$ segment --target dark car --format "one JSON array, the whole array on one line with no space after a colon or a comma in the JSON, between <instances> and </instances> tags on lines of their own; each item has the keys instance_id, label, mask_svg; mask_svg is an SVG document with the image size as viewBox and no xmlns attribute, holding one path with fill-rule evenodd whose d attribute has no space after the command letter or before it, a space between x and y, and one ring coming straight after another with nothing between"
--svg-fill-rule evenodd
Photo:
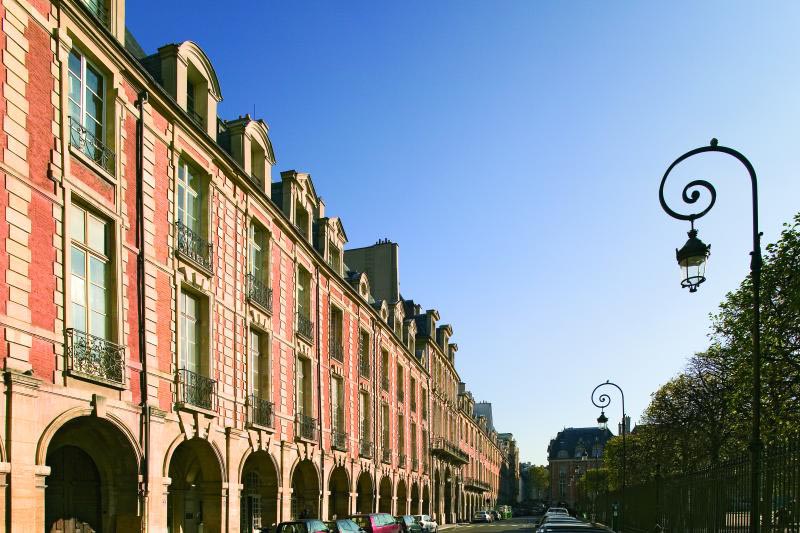
<instances>
[{"instance_id":1,"label":"dark car","mask_svg":"<svg viewBox=\"0 0 800 533\"><path fill-rule=\"evenodd\" d=\"M401 525L402 533L422 533L422 527L415 519L412 515L402 515L398 516L395 516L397 523Z\"/></svg>"},{"instance_id":2,"label":"dark car","mask_svg":"<svg viewBox=\"0 0 800 533\"><path fill-rule=\"evenodd\" d=\"M499 512L495 510L489 510L488 513L490 513L494 521L495 520L500 520L501 518L501 516Z\"/></svg>"},{"instance_id":3,"label":"dark car","mask_svg":"<svg viewBox=\"0 0 800 533\"><path fill-rule=\"evenodd\" d=\"M274 533L329 533L328 527L320 519L300 519L295 521L281 522L276 528Z\"/></svg>"},{"instance_id":4,"label":"dark car","mask_svg":"<svg viewBox=\"0 0 800 533\"><path fill-rule=\"evenodd\" d=\"M390 513L373 513L371 514L362 514L352 515L347 517L356 523L362 529L367 533L402 533L401 526Z\"/></svg>"},{"instance_id":5,"label":"dark car","mask_svg":"<svg viewBox=\"0 0 800 533\"><path fill-rule=\"evenodd\" d=\"M324 522L330 533L364 533L364 530L359 527L353 520L347 519L338 519L336 520Z\"/></svg>"}]
</instances>

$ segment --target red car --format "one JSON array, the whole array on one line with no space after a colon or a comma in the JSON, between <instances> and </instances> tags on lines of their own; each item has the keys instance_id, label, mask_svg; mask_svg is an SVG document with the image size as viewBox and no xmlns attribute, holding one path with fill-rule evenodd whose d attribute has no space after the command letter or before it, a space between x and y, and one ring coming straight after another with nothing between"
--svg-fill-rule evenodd
<instances>
[{"instance_id":1,"label":"red car","mask_svg":"<svg viewBox=\"0 0 800 533\"><path fill-rule=\"evenodd\" d=\"M372 514L361 514L347 517L352 520L362 529L367 533L402 533L402 527L391 514L385 513L376 513Z\"/></svg>"}]
</instances>

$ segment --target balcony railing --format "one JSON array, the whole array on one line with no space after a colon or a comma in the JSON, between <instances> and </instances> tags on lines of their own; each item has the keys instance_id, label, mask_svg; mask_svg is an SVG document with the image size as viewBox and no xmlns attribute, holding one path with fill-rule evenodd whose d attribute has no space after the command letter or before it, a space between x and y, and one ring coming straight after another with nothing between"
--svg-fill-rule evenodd
<instances>
[{"instance_id":1,"label":"balcony railing","mask_svg":"<svg viewBox=\"0 0 800 533\"><path fill-rule=\"evenodd\" d=\"M108 11L104 4L103 0L83 0L84 4L92 15L97 18L100 23L105 27L109 27L109 20Z\"/></svg>"},{"instance_id":2,"label":"balcony railing","mask_svg":"<svg viewBox=\"0 0 800 533\"><path fill-rule=\"evenodd\" d=\"M329 341L329 354L331 358L339 361L343 363L343 354L344 352L342 342L334 337L331 337Z\"/></svg>"},{"instance_id":3,"label":"balcony railing","mask_svg":"<svg viewBox=\"0 0 800 533\"><path fill-rule=\"evenodd\" d=\"M441 437L436 437L431 444L431 453L436 454L449 461L456 464L466 464L470 461L468 455L459 448L456 445Z\"/></svg>"},{"instance_id":4,"label":"balcony railing","mask_svg":"<svg viewBox=\"0 0 800 533\"><path fill-rule=\"evenodd\" d=\"M212 379L186 369L178 369L177 374L178 396L179 403L188 404L215 412L217 403L216 381Z\"/></svg>"},{"instance_id":5,"label":"balcony railing","mask_svg":"<svg viewBox=\"0 0 800 533\"><path fill-rule=\"evenodd\" d=\"M297 434L300 438L308 440L316 440L316 419L301 413L297 415Z\"/></svg>"},{"instance_id":6,"label":"balcony railing","mask_svg":"<svg viewBox=\"0 0 800 533\"><path fill-rule=\"evenodd\" d=\"M414 471L418 471L419 469L419 462L418 458L414 457L412 457L411 462L412 470Z\"/></svg>"},{"instance_id":7,"label":"balcony railing","mask_svg":"<svg viewBox=\"0 0 800 533\"><path fill-rule=\"evenodd\" d=\"M257 304L266 310L272 313L272 305L273 293L271 288L262 280L252 274L247 274L247 296L249 300Z\"/></svg>"},{"instance_id":8,"label":"balcony railing","mask_svg":"<svg viewBox=\"0 0 800 533\"><path fill-rule=\"evenodd\" d=\"M80 122L72 117L69 117L70 133L70 145L85 155L104 170L114 176L115 170L115 154L101 140L96 137L80 124Z\"/></svg>"},{"instance_id":9,"label":"balcony railing","mask_svg":"<svg viewBox=\"0 0 800 533\"><path fill-rule=\"evenodd\" d=\"M184 256L209 272L213 272L213 245L208 241L192 230L180 221L176 221L177 245L177 250L180 255Z\"/></svg>"},{"instance_id":10,"label":"balcony railing","mask_svg":"<svg viewBox=\"0 0 800 533\"><path fill-rule=\"evenodd\" d=\"M381 386L383 390L388 391L389 391L390 381L388 375L383 375L381 379Z\"/></svg>"},{"instance_id":11,"label":"balcony railing","mask_svg":"<svg viewBox=\"0 0 800 533\"><path fill-rule=\"evenodd\" d=\"M373 458L373 446L371 442L367 439L361 438L359 441L359 455L364 458L370 459Z\"/></svg>"},{"instance_id":12,"label":"balcony railing","mask_svg":"<svg viewBox=\"0 0 800 533\"><path fill-rule=\"evenodd\" d=\"M274 428L274 404L256 395L251 395L249 398L248 413L248 419L251 424L270 428Z\"/></svg>"},{"instance_id":13,"label":"balcony railing","mask_svg":"<svg viewBox=\"0 0 800 533\"><path fill-rule=\"evenodd\" d=\"M383 463L391 464L391 450L387 447L383 447L381 451L381 459Z\"/></svg>"},{"instance_id":14,"label":"balcony railing","mask_svg":"<svg viewBox=\"0 0 800 533\"><path fill-rule=\"evenodd\" d=\"M480 480L476 478L471 477L467 477L463 479L463 484L465 488L476 490L482 492L488 491L490 488L489 484Z\"/></svg>"},{"instance_id":15,"label":"balcony railing","mask_svg":"<svg viewBox=\"0 0 800 533\"><path fill-rule=\"evenodd\" d=\"M369 378L370 374L369 358L362 353L359 357L359 374L363 377Z\"/></svg>"},{"instance_id":16,"label":"balcony railing","mask_svg":"<svg viewBox=\"0 0 800 533\"><path fill-rule=\"evenodd\" d=\"M332 448L342 451L347 451L348 447L348 438L347 433L343 432L333 429L331 435Z\"/></svg>"},{"instance_id":17,"label":"balcony railing","mask_svg":"<svg viewBox=\"0 0 800 533\"><path fill-rule=\"evenodd\" d=\"M308 340L312 342L314 337L313 332L313 323L309 317L300 312L296 312L296 330L298 335L302 336Z\"/></svg>"},{"instance_id":18,"label":"balcony railing","mask_svg":"<svg viewBox=\"0 0 800 533\"><path fill-rule=\"evenodd\" d=\"M198 126L203 127L204 123L203 116L193 108L190 107L186 110L189 116Z\"/></svg>"},{"instance_id":19,"label":"balcony railing","mask_svg":"<svg viewBox=\"0 0 800 533\"><path fill-rule=\"evenodd\" d=\"M404 468L406 467L407 457L405 454L399 454L398 457L398 468Z\"/></svg>"},{"instance_id":20,"label":"balcony railing","mask_svg":"<svg viewBox=\"0 0 800 533\"><path fill-rule=\"evenodd\" d=\"M124 348L109 341L73 328L68 328L66 334L68 368L70 372L124 386Z\"/></svg>"}]
</instances>

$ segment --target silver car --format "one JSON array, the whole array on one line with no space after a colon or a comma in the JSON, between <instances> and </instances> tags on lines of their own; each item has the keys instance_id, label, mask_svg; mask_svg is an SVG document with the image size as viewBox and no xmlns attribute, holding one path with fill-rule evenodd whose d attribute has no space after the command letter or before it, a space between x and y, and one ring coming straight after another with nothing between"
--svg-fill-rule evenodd
<instances>
[{"instance_id":1,"label":"silver car","mask_svg":"<svg viewBox=\"0 0 800 533\"><path fill-rule=\"evenodd\" d=\"M438 533L438 524L431 516L427 515L414 515L414 519L420 524L424 533Z\"/></svg>"}]
</instances>

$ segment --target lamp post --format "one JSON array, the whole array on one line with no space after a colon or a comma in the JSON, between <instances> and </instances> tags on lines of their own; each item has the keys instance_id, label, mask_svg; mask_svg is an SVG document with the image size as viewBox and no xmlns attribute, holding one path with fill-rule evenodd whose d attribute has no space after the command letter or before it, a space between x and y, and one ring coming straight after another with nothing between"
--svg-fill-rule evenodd
<instances>
[{"instance_id":1,"label":"lamp post","mask_svg":"<svg viewBox=\"0 0 800 533\"><path fill-rule=\"evenodd\" d=\"M595 407L601 408L601 413L597 420L598 424L601 429L607 429L608 419L603 410L611 404L611 397L605 391L596 397L597 390L604 387L615 387L619 392L621 397L622 417L621 431L623 448L622 459L622 480L621 503L619 528L621 532L624 528L625 506L626 472L626 449L627 417L625 409L625 399L623 390L616 384L608 380L594 388L591 395L591 401Z\"/></svg>"},{"instance_id":2,"label":"lamp post","mask_svg":"<svg viewBox=\"0 0 800 533\"><path fill-rule=\"evenodd\" d=\"M717 139L712 139L709 146L701 147L687 152L676 159L667 169L662 179L659 190L659 200L664 211L675 219L689 221L691 226L689 234L690 238L681 250L676 251L683 278L681 285L694 293L705 278L705 265L711 248L697 239L697 232L693 223L711 210L716 200L716 191L713 185L707 181L698 179L691 181L682 189L682 201L687 204L695 204L701 197L700 189L704 189L710 196L707 208L688 214L677 213L668 206L664 197L664 187L669 174L678 164L695 155L710 152L727 154L738 160L748 171L751 183L752 199L752 246L750 266L753 295L753 331L752 376L753 380L752 401L752 430L750 447L752 464L751 469L751 492L750 529L751 533L760 533L760 487L761 463L760 411L761 407L760 346L760 278L762 263L760 239L761 235L758 229L758 210L757 179L754 167L746 157L736 150L718 145Z\"/></svg>"}]
</instances>

